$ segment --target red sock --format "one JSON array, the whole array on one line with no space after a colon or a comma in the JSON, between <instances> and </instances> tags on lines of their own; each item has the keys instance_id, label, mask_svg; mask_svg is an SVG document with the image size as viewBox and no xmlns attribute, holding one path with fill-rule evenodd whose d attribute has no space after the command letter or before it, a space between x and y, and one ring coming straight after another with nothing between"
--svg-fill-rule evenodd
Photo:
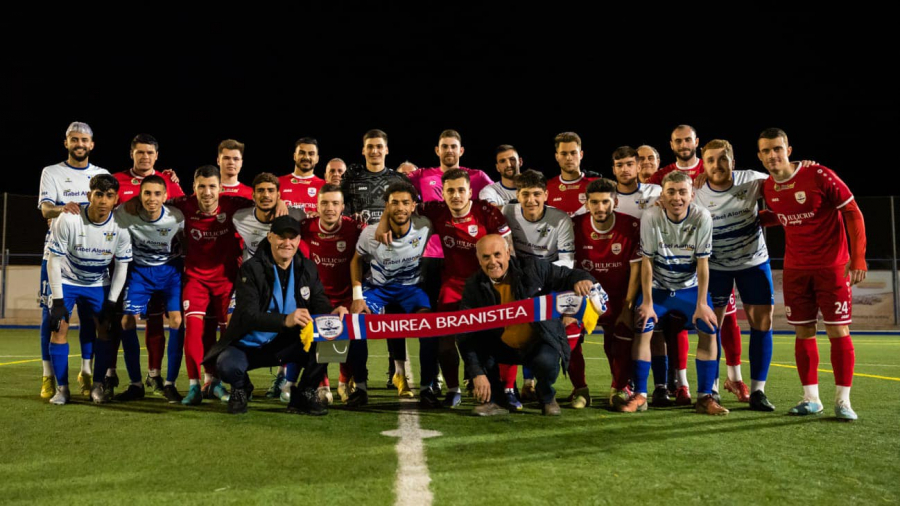
<instances>
[{"instance_id":1,"label":"red sock","mask_svg":"<svg viewBox=\"0 0 900 506\"><path fill-rule=\"evenodd\" d=\"M802 386L818 384L817 370L819 365L819 355L815 337L807 339L795 339L795 357Z\"/></svg>"},{"instance_id":2,"label":"red sock","mask_svg":"<svg viewBox=\"0 0 900 506\"><path fill-rule=\"evenodd\" d=\"M613 378L613 387L619 390L625 389L632 375L633 364L632 363L632 350L633 340L620 337L614 337L613 348L614 361L616 365Z\"/></svg>"},{"instance_id":3,"label":"red sock","mask_svg":"<svg viewBox=\"0 0 900 506\"><path fill-rule=\"evenodd\" d=\"M831 363L834 371L835 385L840 386L851 387L853 377L855 362L855 350L852 341L851 336L847 335L839 338L830 338L831 346Z\"/></svg>"},{"instance_id":4,"label":"red sock","mask_svg":"<svg viewBox=\"0 0 900 506\"><path fill-rule=\"evenodd\" d=\"M160 370L162 362L166 341L164 326L164 322L162 314L150 314L146 323L145 341L148 357L148 369Z\"/></svg>"},{"instance_id":5,"label":"red sock","mask_svg":"<svg viewBox=\"0 0 900 506\"><path fill-rule=\"evenodd\" d=\"M185 318L185 330L184 347L185 363L189 379L200 380L200 365L203 355L203 332L204 328L203 319L197 317L191 316Z\"/></svg>"},{"instance_id":6,"label":"red sock","mask_svg":"<svg viewBox=\"0 0 900 506\"><path fill-rule=\"evenodd\" d=\"M329 387L330 389L330 383L328 377L329 376L324 376L322 380L319 385L319 387Z\"/></svg>"},{"instance_id":7,"label":"red sock","mask_svg":"<svg viewBox=\"0 0 900 506\"><path fill-rule=\"evenodd\" d=\"M687 369L688 355L690 345L688 337L688 330L683 329L678 332L676 339L677 339L678 359L678 369L680 370Z\"/></svg>"},{"instance_id":8,"label":"red sock","mask_svg":"<svg viewBox=\"0 0 900 506\"><path fill-rule=\"evenodd\" d=\"M515 388L518 371L517 365L513 364L499 364L499 372L501 380L504 382L504 388L510 389Z\"/></svg>"},{"instance_id":9,"label":"red sock","mask_svg":"<svg viewBox=\"0 0 900 506\"><path fill-rule=\"evenodd\" d=\"M341 363L339 369L340 372L339 377L339 382L344 383L348 383L350 378L352 377L352 370L351 366L347 363Z\"/></svg>"},{"instance_id":10,"label":"red sock","mask_svg":"<svg viewBox=\"0 0 900 506\"><path fill-rule=\"evenodd\" d=\"M618 376L617 372L618 362L616 359L615 336L615 332L613 328L608 326L604 326L604 340L603 344L604 352L608 361L612 379L611 387L616 388L616 379Z\"/></svg>"},{"instance_id":11,"label":"red sock","mask_svg":"<svg viewBox=\"0 0 900 506\"><path fill-rule=\"evenodd\" d=\"M577 339L570 339L569 342L572 349L568 371L573 387L576 389L582 388L587 386L585 376L585 362L581 346L577 341ZM576 343L573 348L572 341Z\"/></svg>"},{"instance_id":12,"label":"red sock","mask_svg":"<svg viewBox=\"0 0 900 506\"><path fill-rule=\"evenodd\" d=\"M720 331L721 340L727 366L736 366L741 364L742 342L741 330L737 322L736 313L731 313L724 316L723 322Z\"/></svg>"}]
</instances>

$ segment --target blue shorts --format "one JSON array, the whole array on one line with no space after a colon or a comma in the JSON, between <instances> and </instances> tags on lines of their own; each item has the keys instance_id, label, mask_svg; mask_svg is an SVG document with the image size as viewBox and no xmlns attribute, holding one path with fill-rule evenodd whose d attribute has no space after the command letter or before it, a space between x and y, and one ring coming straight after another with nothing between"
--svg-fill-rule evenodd
<instances>
[{"instance_id":1,"label":"blue shorts","mask_svg":"<svg viewBox=\"0 0 900 506\"><path fill-rule=\"evenodd\" d=\"M414 313L423 308L430 309L430 302L428 296L420 287L413 285L392 284L383 286L375 286L365 285L364 288L363 296L368 307L374 314L384 314L386 306L393 303L401 306L404 312L408 314Z\"/></svg>"},{"instance_id":2,"label":"blue shorts","mask_svg":"<svg viewBox=\"0 0 900 506\"><path fill-rule=\"evenodd\" d=\"M51 294L47 268L47 260L43 259L41 265L40 276L39 303L41 308L50 308Z\"/></svg>"},{"instance_id":3,"label":"blue shorts","mask_svg":"<svg viewBox=\"0 0 900 506\"><path fill-rule=\"evenodd\" d=\"M101 313L104 302L108 296L109 290L109 286L87 287L67 284L63 283L63 298L65 306L70 315L76 303L79 307L79 314L83 314L82 309L90 309L92 314L97 315Z\"/></svg>"},{"instance_id":4,"label":"blue shorts","mask_svg":"<svg viewBox=\"0 0 900 506\"><path fill-rule=\"evenodd\" d=\"M123 295L124 303L124 314L146 316L148 304L153 294L158 293L163 295L166 311L181 311L181 271L177 265L166 264L158 266L141 266L133 265L129 268L128 279Z\"/></svg>"},{"instance_id":5,"label":"blue shorts","mask_svg":"<svg viewBox=\"0 0 900 506\"><path fill-rule=\"evenodd\" d=\"M736 271L722 271L710 269L709 291L713 302L713 307L718 308L727 306L733 289L736 284L742 303L750 305L774 305L774 289L769 260L759 265Z\"/></svg>"},{"instance_id":6,"label":"blue shorts","mask_svg":"<svg viewBox=\"0 0 900 506\"><path fill-rule=\"evenodd\" d=\"M698 288L694 287L673 291L662 289L652 288L653 308L660 320L669 312L675 312L683 314L687 321L684 327L690 330L694 329L691 319L696 311ZM698 330L710 334L716 334L716 329L707 327L705 323L698 320ZM656 321L648 321L641 332L645 333L654 330ZM643 294L639 294L635 303L635 307L639 306L643 299ZM711 306L711 297L707 293L707 304Z\"/></svg>"}]
</instances>

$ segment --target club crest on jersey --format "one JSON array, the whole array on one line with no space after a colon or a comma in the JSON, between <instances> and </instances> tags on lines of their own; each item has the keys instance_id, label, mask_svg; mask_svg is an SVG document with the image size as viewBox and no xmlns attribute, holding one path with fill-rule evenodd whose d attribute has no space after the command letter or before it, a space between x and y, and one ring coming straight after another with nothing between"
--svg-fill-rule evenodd
<instances>
[{"instance_id":1,"label":"club crest on jersey","mask_svg":"<svg viewBox=\"0 0 900 506\"><path fill-rule=\"evenodd\" d=\"M410 239L409 244L414 248L418 248L419 242L420 244L421 238L417 236Z\"/></svg>"},{"instance_id":2,"label":"club crest on jersey","mask_svg":"<svg viewBox=\"0 0 900 506\"><path fill-rule=\"evenodd\" d=\"M741 200L745 200L747 196L748 192L748 190L747 189L743 189L735 194L734 197Z\"/></svg>"},{"instance_id":3,"label":"club crest on jersey","mask_svg":"<svg viewBox=\"0 0 900 506\"><path fill-rule=\"evenodd\" d=\"M136 185L140 184L141 181L137 178L132 178L131 183L132 185Z\"/></svg>"},{"instance_id":4,"label":"club crest on jersey","mask_svg":"<svg viewBox=\"0 0 900 506\"><path fill-rule=\"evenodd\" d=\"M316 188L314 187L310 187L307 191L309 197L315 197L317 192Z\"/></svg>"},{"instance_id":5,"label":"club crest on jersey","mask_svg":"<svg viewBox=\"0 0 900 506\"><path fill-rule=\"evenodd\" d=\"M173 229L167 228L159 228L157 229L156 229L159 234L159 235L164 237L168 235L168 233Z\"/></svg>"},{"instance_id":6,"label":"club crest on jersey","mask_svg":"<svg viewBox=\"0 0 900 506\"><path fill-rule=\"evenodd\" d=\"M636 201L638 209L646 209L647 206L649 202L649 199L639 199Z\"/></svg>"},{"instance_id":7,"label":"club crest on jersey","mask_svg":"<svg viewBox=\"0 0 900 506\"><path fill-rule=\"evenodd\" d=\"M217 213L216 220L220 223L224 223L227 217L225 213L219 213L218 215Z\"/></svg>"},{"instance_id":8,"label":"club crest on jersey","mask_svg":"<svg viewBox=\"0 0 900 506\"><path fill-rule=\"evenodd\" d=\"M183 303L183 310L186 311L189 309L190 305L190 304L189 300L184 300Z\"/></svg>"},{"instance_id":9,"label":"club crest on jersey","mask_svg":"<svg viewBox=\"0 0 900 506\"><path fill-rule=\"evenodd\" d=\"M789 306L785 306L785 313L788 318L791 316L791 309Z\"/></svg>"},{"instance_id":10,"label":"club crest on jersey","mask_svg":"<svg viewBox=\"0 0 900 506\"><path fill-rule=\"evenodd\" d=\"M343 331L343 325L342 318L337 315L324 315L315 318L315 324L319 334L323 338L330 341L341 335Z\"/></svg>"},{"instance_id":11,"label":"club crest on jersey","mask_svg":"<svg viewBox=\"0 0 900 506\"><path fill-rule=\"evenodd\" d=\"M303 286L305 287L301 287L300 293L302 298L305 300L308 300L310 296L310 290L308 286Z\"/></svg>"},{"instance_id":12,"label":"club crest on jersey","mask_svg":"<svg viewBox=\"0 0 900 506\"><path fill-rule=\"evenodd\" d=\"M550 233L552 228L548 225L539 230L539 234L541 238L546 238Z\"/></svg>"},{"instance_id":13,"label":"club crest on jersey","mask_svg":"<svg viewBox=\"0 0 900 506\"><path fill-rule=\"evenodd\" d=\"M806 201L806 195L805 191L798 191L794 193L794 194L796 201L800 204L804 204Z\"/></svg>"},{"instance_id":14,"label":"club crest on jersey","mask_svg":"<svg viewBox=\"0 0 900 506\"><path fill-rule=\"evenodd\" d=\"M347 245L345 241L337 241L336 244L336 249L340 252L344 252L346 249Z\"/></svg>"},{"instance_id":15,"label":"club crest on jersey","mask_svg":"<svg viewBox=\"0 0 900 506\"><path fill-rule=\"evenodd\" d=\"M565 191L567 190L567 186L564 184L560 184L559 186L559 190L564 192Z\"/></svg>"},{"instance_id":16,"label":"club crest on jersey","mask_svg":"<svg viewBox=\"0 0 900 506\"><path fill-rule=\"evenodd\" d=\"M448 248L453 248L455 245L455 239L449 236L445 236L443 241L444 245Z\"/></svg>"},{"instance_id":17,"label":"club crest on jersey","mask_svg":"<svg viewBox=\"0 0 900 506\"><path fill-rule=\"evenodd\" d=\"M582 297L577 295L573 291L563 292L558 294L556 298L556 310L561 314L569 314L569 315L577 313L582 304Z\"/></svg>"},{"instance_id":18,"label":"club crest on jersey","mask_svg":"<svg viewBox=\"0 0 900 506\"><path fill-rule=\"evenodd\" d=\"M619 255L622 251L622 247L620 243L615 243L611 245L611 250L613 254Z\"/></svg>"},{"instance_id":19,"label":"club crest on jersey","mask_svg":"<svg viewBox=\"0 0 900 506\"><path fill-rule=\"evenodd\" d=\"M198 240L198 241L202 239L202 233L200 230L196 229L192 229L191 231L191 235L193 239Z\"/></svg>"},{"instance_id":20,"label":"club crest on jersey","mask_svg":"<svg viewBox=\"0 0 900 506\"><path fill-rule=\"evenodd\" d=\"M475 237L477 236L478 232L478 225L473 224L468 226L468 232L470 236Z\"/></svg>"},{"instance_id":21,"label":"club crest on jersey","mask_svg":"<svg viewBox=\"0 0 900 506\"><path fill-rule=\"evenodd\" d=\"M116 235L116 233L114 232L104 232L104 234L106 241L111 242L114 238Z\"/></svg>"}]
</instances>

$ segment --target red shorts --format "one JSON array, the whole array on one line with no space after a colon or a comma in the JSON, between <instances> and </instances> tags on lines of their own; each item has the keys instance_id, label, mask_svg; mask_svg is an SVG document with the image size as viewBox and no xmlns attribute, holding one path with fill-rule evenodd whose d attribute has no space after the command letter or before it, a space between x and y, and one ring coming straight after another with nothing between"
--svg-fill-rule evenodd
<instances>
[{"instance_id":1,"label":"red shorts","mask_svg":"<svg viewBox=\"0 0 900 506\"><path fill-rule=\"evenodd\" d=\"M446 311L457 310L462 294L466 280L463 278L456 278L452 277L444 280L441 287L438 299L438 311Z\"/></svg>"},{"instance_id":2,"label":"red shorts","mask_svg":"<svg viewBox=\"0 0 900 506\"><path fill-rule=\"evenodd\" d=\"M734 293L734 289L733 288L724 314L728 315L729 314L733 314L737 312L736 305L736 301Z\"/></svg>"},{"instance_id":3,"label":"red shorts","mask_svg":"<svg viewBox=\"0 0 900 506\"><path fill-rule=\"evenodd\" d=\"M185 316L196 315L206 315L208 309L213 312L219 323L224 324L227 320L228 310L231 300L231 296L233 289L233 283L227 279L211 280L185 277L182 300L183 308Z\"/></svg>"},{"instance_id":4,"label":"red shorts","mask_svg":"<svg viewBox=\"0 0 900 506\"><path fill-rule=\"evenodd\" d=\"M845 273L843 265L830 269L805 270L795 269L784 269L783 274L783 287L785 310L788 323L795 325L816 323L818 310L821 310L825 325L846 325L851 323L852 299L849 278Z\"/></svg>"}]
</instances>

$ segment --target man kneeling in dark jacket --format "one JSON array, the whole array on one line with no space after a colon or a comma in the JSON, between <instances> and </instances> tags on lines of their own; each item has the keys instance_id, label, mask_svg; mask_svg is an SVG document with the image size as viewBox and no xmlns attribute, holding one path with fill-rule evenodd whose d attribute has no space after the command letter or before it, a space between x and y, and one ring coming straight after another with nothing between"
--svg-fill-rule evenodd
<instances>
[{"instance_id":1,"label":"man kneeling in dark jacket","mask_svg":"<svg viewBox=\"0 0 900 506\"><path fill-rule=\"evenodd\" d=\"M288 215L274 219L267 237L259 245L254 256L242 265L240 278L236 284L236 307L224 336L204 357L204 364L215 364L222 380L233 385L228 409L232 413L246 413L251 388L247 371L258 368L296 363L305 370L297 386L292 389L288 412L315 415L327 415L327 409L318 402L315 389L324 377L325 367L316 362L314 342L305 350L299 333L311 320L311 314L332 313L332 307L325 293L314 264L299 252L300 224ZM341 315L348 311L340 305L333 313Z\"/></svg>"},{"instance_id":2,"label":"man kneeling in dark jacket","mask_svg":"<svg viewBox=\"0 0 900 506\"><path fill-rule=\"evenodd\" d=\"M507 410L496 404L496 400L503 399L503 383L500 378L498 364L523 364L535 373L538 398L543 403L543 415L560 415L560 410L553 387L562 365L563 370L567 370L570 351L564 326L559 319L540 322L511 325L505 328L462 334L458 338L458 345L469 377L474 379L474 396L484 404L475 407L474 414L484 416L507 414ZM546 261L534 258L525 258L521 260L511 257L507 241L498 235L486 235L475 246L481 270L467 279L459 309L472 309L523 300L556 291L574 290L577 295L587 296L596 281L584 271L554 265Z\"/></svg>"}]
</instances>

